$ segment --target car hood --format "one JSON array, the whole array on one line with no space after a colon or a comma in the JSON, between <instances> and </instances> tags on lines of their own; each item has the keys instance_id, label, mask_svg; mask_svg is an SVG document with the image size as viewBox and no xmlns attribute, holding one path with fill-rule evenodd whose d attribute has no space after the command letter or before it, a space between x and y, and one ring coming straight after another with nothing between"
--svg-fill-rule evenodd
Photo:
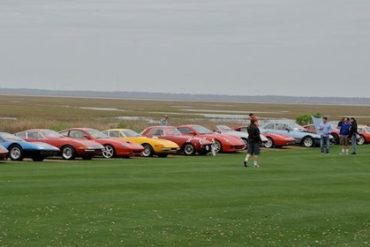
<instances>
[{"instance_id":1,"label":"car hood","mask_svg":"<svg viewBox=\"0 0 370 247\"><path fill-rule=\"evenodd\" d=\"M143 149L142 145L135 143L132 142L124 138L111 138L107 139L98 139L108 143L113 143L117 145L121 145L129 149Z\"/></svg>"},{"instance_id":2,"label":"car hood","mask_svg":"<svg viewBox=\"0 0 370 247\"><path fill-rule=\"evenodd\" d=\"M46 143L42 142L33 142L31 143L27 142L27 144L32 146L36 149L40 150L59 151L59 148L56 147Z\"/></svg>"},{"instance_id":3,"label":"car hood","mask_svg":"<svg viewBox=\"0 0 370 247\"><path fill-rule=\"evenodd\" d=\"M244 143L240 137L227 134L211 133L213 134L204 134L199 136L202 136L207 137L209 139L217 139L221 141L226 141L231 143L235 145L244 145Z\"/></svg>"},{"instance_id":4,"label":"car hood","mask_svg":"<svg viewBox=\"0 0 370 247\"><path fill-rule=\"evenodd\" d=\"M265 133L265 135L267 135L271 137L273 137L284 140L291 141L295 140L293 137L285 135L273 133Z\"/></svg>"},{"instance_id":5,"label":"car hood","mask_svg":"<svg viewBox=\"0 0 370 247\"><path fill-rule=\"evenodd\" d=\"M104 148L101 144L96 142L97 141L85 140L79 140L71 138L74 141L89 148L98 149L102 149Z\"/></svg>"},{"instance_id":6,"label":"car hood","mask_svg":"<svg viewBox=\"0 0 370 247\"><path fill-rule=\"evenodd\" d=\"M177 147L179 146L175 143L171 141L163 139L156 139L146 138L149 143L149 141L153 142L154 140L155 144L162 145L166 147Z\"/></svg>"}]
</instances>

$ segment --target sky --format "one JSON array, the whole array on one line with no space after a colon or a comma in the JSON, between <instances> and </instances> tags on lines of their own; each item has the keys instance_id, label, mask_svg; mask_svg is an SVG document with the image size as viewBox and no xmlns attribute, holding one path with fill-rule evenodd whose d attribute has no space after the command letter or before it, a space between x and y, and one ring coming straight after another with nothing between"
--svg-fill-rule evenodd
<instances>
[{"instance_id":1,"label":"sky","mask_svg":"<svg viewBox=\"0 0 370 247\"><path fill-rule=\"evenodd\" d=\"M124 91L249 95L328 96L370 97L370 0L31 0L0 0L0 88L27 88L69 90Z\"/></svg>"}]
</instances>

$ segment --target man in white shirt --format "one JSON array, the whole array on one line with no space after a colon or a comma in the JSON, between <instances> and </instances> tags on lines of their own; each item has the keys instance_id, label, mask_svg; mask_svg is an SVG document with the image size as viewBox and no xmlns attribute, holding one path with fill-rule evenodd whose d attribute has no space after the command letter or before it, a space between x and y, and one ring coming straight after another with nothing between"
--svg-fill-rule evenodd
<instances>
[{"instance_id":1,"label":"man in white shirt","mask_svg":"<svg viewBox=\"0 0 370 247\"><path fill-rule=\"evenodd\" d=\"M332 127L330 123L328 123L328 119L327 117L323 117L323 121L320 125L320 128L319 128L321 135L320 148L321 146L321 153L326 153L328 154L330 150L330 135L332 131Z\"/></svg>"}]
</instances>

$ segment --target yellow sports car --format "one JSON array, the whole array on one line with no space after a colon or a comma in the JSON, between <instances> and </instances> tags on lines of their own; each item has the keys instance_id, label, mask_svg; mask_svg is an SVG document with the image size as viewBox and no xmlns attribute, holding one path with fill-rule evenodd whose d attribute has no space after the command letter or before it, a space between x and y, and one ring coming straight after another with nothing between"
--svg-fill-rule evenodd
<instances>
[{"instance_id":1,"label":"yellow sports car","mask_svg":"<svg viewBox=\"0 0 370 247\"><path fill-rule=\"evenodd\" d=\"M177 152L180 148L177 144L171 141L161 139L151 138L145 137L130 129L110 129L108 130L102 131L110 137L122 139L130 141L134 143L140 144L144 147L143 156L146 157L151 157L154 155L161 157L165 157L169 154L173 154Z\"/></svg>"}]
</instances>

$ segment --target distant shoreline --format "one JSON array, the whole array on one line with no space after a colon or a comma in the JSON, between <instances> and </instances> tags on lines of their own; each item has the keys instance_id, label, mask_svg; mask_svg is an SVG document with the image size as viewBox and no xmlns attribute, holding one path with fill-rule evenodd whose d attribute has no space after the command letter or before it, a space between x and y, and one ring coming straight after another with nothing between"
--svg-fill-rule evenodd
<instances>
[{"instance_id":1,"label":"distant shoreline","mask_svg":"<svg viewBox=\"0 0 370 247\"><path fill-rule=\"evenodd\" d=\"M78 91L56 90L27 89L0 88L0 95L5 96L55 97L56 98L75 98L98 99L127 100L163 101L194 102L214 102L233 103L278 104L318 105L325 105L370 106L370 98L330 97L306 97L284 96L276 96L272 95L260 96L248 96L226 95L196 94L155 93L143 92L123 92Z\"/></svg>"}]
</instances>

